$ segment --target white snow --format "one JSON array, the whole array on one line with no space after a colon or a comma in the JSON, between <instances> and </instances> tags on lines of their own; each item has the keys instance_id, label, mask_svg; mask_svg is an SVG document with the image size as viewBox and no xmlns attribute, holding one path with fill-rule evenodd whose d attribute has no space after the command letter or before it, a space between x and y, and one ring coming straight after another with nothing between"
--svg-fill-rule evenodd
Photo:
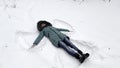
<instances>
[{"instance_id":1,"label":"white snow","mask_svg":"<svg viewBox=\"0 0 120 68\"><path fill-rule=\"evenodd\" d=\"M0 0L0 68L119 68L120 66L120 36L120 18L120 1L118 0ZM68 33L64 32L66 34L70 36L71 37L71 41L80 49L84 52L86 52L90 53L90 57L82 64L79 63L79 61L67 54L64 50L54 47L47 38L44 37L42 41L33 49L29 50L29 49L36 38L38 34L38 32L36 28L36 23L40 20L46 20L52 23L54 27L62 28L66 28L70 30L72 32Z\"/></svg>"}]
</instances>

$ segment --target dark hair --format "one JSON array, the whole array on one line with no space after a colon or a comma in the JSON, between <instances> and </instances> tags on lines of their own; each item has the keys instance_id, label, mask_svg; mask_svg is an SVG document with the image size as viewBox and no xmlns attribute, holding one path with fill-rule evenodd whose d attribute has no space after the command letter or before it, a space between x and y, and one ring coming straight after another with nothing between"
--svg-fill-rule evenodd
<instances>
[{"instance_id":1,"label":"dark hair","mask_svg":"<svg viewBox=\"0 0 120 68\"><path fill-rule=\"evenodd\" d=\"M49 22L44 20L42 21L38 21L37 26L38 31L44 30L42 29L48 26L52 26L53 25ZM42 24L47 24L43 27L41 27Z\"/></svg>"}]
</instances>

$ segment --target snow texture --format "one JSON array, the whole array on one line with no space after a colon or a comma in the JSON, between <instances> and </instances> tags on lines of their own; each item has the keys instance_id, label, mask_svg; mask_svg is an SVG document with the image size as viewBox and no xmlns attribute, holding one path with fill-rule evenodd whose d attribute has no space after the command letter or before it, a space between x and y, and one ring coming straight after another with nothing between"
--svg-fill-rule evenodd
<instances>
[{"instance_id":1,"label":"snow texture","mask_svg":"<svg viewBox=\"0 0 120 68\"><path fill-rule=\"evenodd\" d=\"M120 35L120 18L120 1L118 0L0 0L0 68L119 68L120 66ZM70 30L72 32L62 32L71 37L71 39L70 40L80 49L85 53L87 52L90 53L90 57L82 64L76 59L68 54L62 49L54 47L48 39L44 37L40 43L35 48L31 49L29 49L32 45L39 33L36 28L36 23L40 20L46 20L52 23L54 27L61 28L65 28Z\"/></svg>"}]
</instances>

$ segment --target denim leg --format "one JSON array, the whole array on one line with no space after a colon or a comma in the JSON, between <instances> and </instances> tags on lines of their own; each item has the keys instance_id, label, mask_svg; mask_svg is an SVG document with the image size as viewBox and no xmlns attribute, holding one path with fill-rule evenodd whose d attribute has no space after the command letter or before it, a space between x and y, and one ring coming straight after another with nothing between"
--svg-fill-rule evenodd
<instances>
[{"instance_id":1,"label":"denim leg","mask_svg":"<svg viewBox=\"0 0 120 68\"><path fill-rule=\"evenodd\" d=\"M63 42L61 42L63 41L59 42L59 47L64 49L67 53L76 58L79 59L79 54L77 53L68 46Z\"/></svg>"},{"instance_id":2,"label":"denim leg","mask_svg":"<svg viewBox=\"0 0 120 68\"><path fill-rule=\"evenodd\" d=\"M68 38L66 38L62 41L68 46L69 46L80 53L81 54L83 54L82 51L77 48Z\"/></svg>"},{"instance_id":3,"label":"denim leg","mask_svg":"<svg viewBox=\"0 0 120 68\"><path fill-rule=\"evenodd\" d=\"M79 50L71 41L66 38L62 41L69 46L77 51Z\"/></svg>"}]
</instances>

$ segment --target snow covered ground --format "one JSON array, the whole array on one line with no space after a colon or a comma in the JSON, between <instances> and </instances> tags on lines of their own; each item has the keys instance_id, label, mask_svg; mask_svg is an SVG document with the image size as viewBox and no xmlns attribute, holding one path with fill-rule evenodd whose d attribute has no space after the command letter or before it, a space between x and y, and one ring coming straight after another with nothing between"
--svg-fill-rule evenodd
<instances>
[{"instance_id":1,"label":"snow covered ground","mask_svg":"<svg viewBox=\"0 0 120 68\"><path fill-rule=\"evenodd\" d=\"M120 66L120 18L120 1L118 0L0 0L0 68L119 68ZM79 61L69 55L64 51L61 49L55 47L51 44L47 38L45 38L40 42L38 46L33 49L29 50L28 49L36 38L38 34L38 32L36 28L36 23L40 20L46 20L52 23L55 27L62 28L66 28L72 31L69 33L64 33L71 37L71 41L78 47L83 51L91 54L89 58L82 64L79 63Z\"/></svg>"}]
</instances>

